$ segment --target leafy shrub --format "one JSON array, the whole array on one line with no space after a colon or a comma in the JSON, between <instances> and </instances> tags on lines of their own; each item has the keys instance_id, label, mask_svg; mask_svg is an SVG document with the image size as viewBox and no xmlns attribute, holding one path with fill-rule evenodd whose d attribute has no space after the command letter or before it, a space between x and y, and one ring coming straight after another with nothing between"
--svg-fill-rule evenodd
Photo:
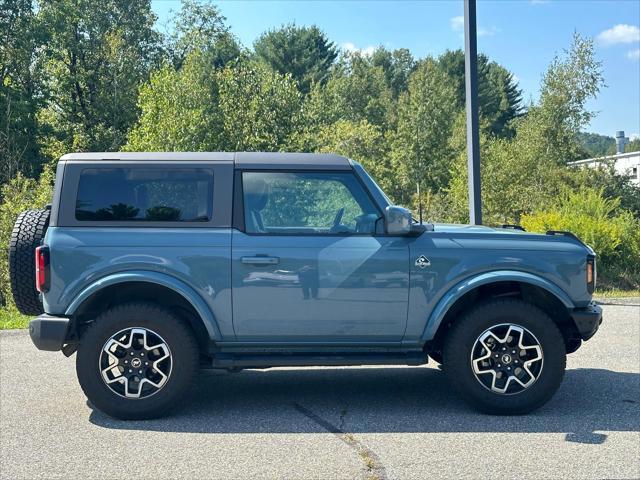
<instances>
[{"instance_id":1,"label":"leafy shrub","mask_svg":"<svg viewBox=\"0 0 640 480\"><path fill-rule=\"evenodd\" d=\"M549 208L534 214L522 216L521 223L527 230L543 232L549 230L567 230L575 234L592 247L598 256L598 266L601 285L625 288L637 288L640 283L640 221L631 213L620 208L620 198L606 198L602 189L598 190L582 188L574 192L567 191Z\"/></svg>"},{"instance_id":2,"label":"leafy shrub","mask_svg":"<svg viewBox=\"0 0 640 480\"><path fill-rule=\"evenodd\" d=\"M620 208L631 212L636 218L640 219L640 191L637 186L632 181L629 175L621 174L617 173L612 162L604 162L599 166L594 168L593 166L587 167L574 168L567 170L566 184L574 189L578 189L582 186L587 186L592 189L603 189L603 193L604 197L609 198L618 197L620 200Z\"/></svg>"}]
</instances>

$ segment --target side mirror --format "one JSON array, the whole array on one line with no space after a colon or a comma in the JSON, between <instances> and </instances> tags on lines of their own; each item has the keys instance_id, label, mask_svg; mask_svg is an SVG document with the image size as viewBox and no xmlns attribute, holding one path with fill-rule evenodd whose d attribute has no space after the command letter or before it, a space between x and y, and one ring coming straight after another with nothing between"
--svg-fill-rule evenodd
<instances>
[{"instance_id":1,"label":"side mirror","mask_svg":"<svg viewBox=\"0 0 640 480\"><path fill-rule=\"evenodd\" d=\"M412 231L412 217L410 211L402 207L396 206L387 206L385 212L385 217L386 233L393 235L409 235Z\"/></svg>"}]
</instances>

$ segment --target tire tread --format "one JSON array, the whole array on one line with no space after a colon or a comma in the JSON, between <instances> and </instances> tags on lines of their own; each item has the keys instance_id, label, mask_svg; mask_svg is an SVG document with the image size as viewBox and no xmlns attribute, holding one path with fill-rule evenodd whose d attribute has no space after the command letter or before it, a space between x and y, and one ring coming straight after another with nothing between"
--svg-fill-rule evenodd
<instances>
[{"instance_id":1,"label":"tire tread","mask_svg":"<svg viewBox=\"0 0 640 480\"><path fill-rule=\"evenodd\" d=\"M9 248L9 267L11 290L16 306L21 313L27 315L38 315L44 312L39 292L35 289L35 259L34 254L36 247L41 245L49 225L50 211L46 209L38 210L32 209L20 213L16 220L10 237Z\"/></svg>"}]
</instances>

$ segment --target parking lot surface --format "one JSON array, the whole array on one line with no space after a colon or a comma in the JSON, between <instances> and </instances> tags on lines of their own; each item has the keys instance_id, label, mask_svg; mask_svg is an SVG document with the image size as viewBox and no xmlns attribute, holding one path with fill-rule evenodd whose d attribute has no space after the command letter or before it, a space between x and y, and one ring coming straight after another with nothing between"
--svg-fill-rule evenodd
<instances>
[{"instance_id":1,"label":"parking lot surface","mask_svg":"<svg viewBox=\"0 0 640 480\"><path fill-rule=\"evenodd\" d=\"M250 370L237 373L203 372L181 409L170 417L151 421L122 422L91 409L75 379L75 358L36 350L25 331L0 331L0 479L69 478L100 479L113 478L160 479L176 478L395 479L464 478L538 479L543 478L640 478L640 306L637 301L624 305L605 305L602 329L576 353L569 356L566 377L557 395L539 411L524 417L496 417L476 413L454 395L441 372L433 364L425 367L323 368Z\"/></svg>"}]
</instances>

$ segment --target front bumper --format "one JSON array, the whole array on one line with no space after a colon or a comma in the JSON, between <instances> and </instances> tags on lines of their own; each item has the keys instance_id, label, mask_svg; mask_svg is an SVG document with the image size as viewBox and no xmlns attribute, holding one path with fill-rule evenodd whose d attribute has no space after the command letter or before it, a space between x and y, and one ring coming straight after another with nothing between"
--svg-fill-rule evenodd
<instances>
[{"instance_id":1,"label":"front bumper","mask_svg":"<svg viewBox=\"0 0 640 480\"><path fill-rule=\"evenodd\" d=\"M574 309L571 314L571 316L583 340L588 340L596 333L602 321L602 309L599 305L592 303L587 307Z\"/></svg>"},{"instance_id":2,"label":"front bumper","mask_svg":"<svg viewBox=\"0 0 640 480\"><path fill-rule=\"evenodd\" d=\"M29 326L29 333L33 343L39 350L54 351L61 350L67 338L70 323L70 319L43 314L30 321Z\"/></svg>"}]
</instances>

